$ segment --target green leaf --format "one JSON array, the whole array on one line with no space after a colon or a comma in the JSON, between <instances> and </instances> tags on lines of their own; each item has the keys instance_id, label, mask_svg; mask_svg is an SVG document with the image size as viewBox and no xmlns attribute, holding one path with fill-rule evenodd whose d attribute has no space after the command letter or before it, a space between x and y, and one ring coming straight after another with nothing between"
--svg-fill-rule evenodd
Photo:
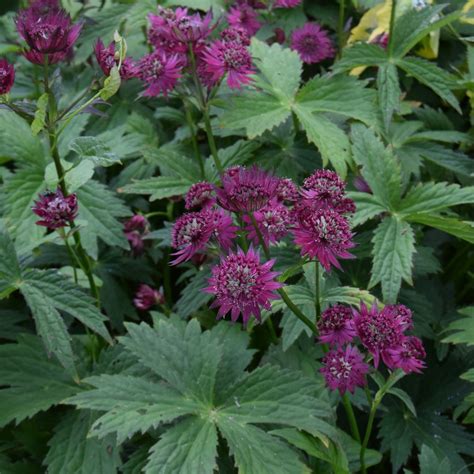
<instances>
[{"instance_id":1,"label":"green leaf","mask_svg":"<svg viewBox=\"0 0 474 474\"><path fill-rule=\"evenodd\" d=\"M467 307L460 310L458 312L466 317L458 319L450 323L448 327L444 330L447 332L452 333L441 341L447 343L474 345L474 307Z\"/></svg>"},{"instance_id":2,"label":"green leaf","mask_svg":"<svg viewBox=\"0 0 474 474\"><path fill-rule=\"evenodd\" d=\"M33 121L31 125L31 129L34 136L38 135L43 129L45 125L46 115L49 98L48 93L43 93L39 98L37 102L36 109Z\"/></svg>"},{"instance_id":3,"label":"green leaf","mask_svg":"<svg viewBox=\"0 0 474 474\"><path fill-rule=\"evenodd\" d=\"M114 153L110 149L103 141L96 137L92 136L82 136L76 138L69 143L69 149L77 154L80 160L90 160L95 165L99 165L104 167L111 166L117 163L121 163L119 157Z\"/></svg>"},{"instance_id":4,"label":"green leaf","mask_svg":"<svg viewBox=\"0 0 474 474\"><path fill-rule=\"evenodd\" d=\"M184 195L193 183L186 179L163 176L159 176L133 182L119 189L119 191L128 194L140 194L151 195L150 200L152 201L165 198Z\"/></svg>"},{"instance_id":5,"label":"green leaf","mask_svg":"<svg viewBox=\"0 0 474 474\"><path fill-rule=\"evenodd\" d=\"M110 436L100 441L86 437L98 414L84 410L71 412L64 416L55 428L55 433L48 443L50 448L44 461L49 474L75 473L80 474L115 474L121 462L114 438Z\"/></svg>"},{"instance_id":6,"label":"green leaf","mask_svg":"<svg viewBox=\"0 0 474 474\"><path fill-rule=\"evenodd\" d=\"M211 474L214 472L215 460L217 453L217 431L215 425L211 422L207 420L193 417L185 419L167 431L153 447L147 464L143 472L151 474L155 473L166 474L196 474L194 473Z\"/></svg>"},{"instance_id":7,"label":"green leaf","mask_svg":"<svg viewBox=\"0 0 474 474\"><path fill-rule=\"evenodd\" d=\"M0 111L0 162L11 160L15 160L19 162L41 165L45 162L45 152L42 144L39 138L34 136L28 123L16 113L2 109Z\"/></svg>"},{"instance_id":8,"label":"green leaf","mask_svg":"<svg viewBox=\"0 0 474 474\"><path fill-rule=\"evenodd\" d=\"M322 115L312 113L307 108L297 105L293 108L307 135L308 141L314 143L318 148L322 156L324 167L330 162L338 174L344 178L347 173L347 167L351 160L350 151L350 145L348 137L338 126Z\"/></svg>"},{"instance_id":9,"label":"green leaf","mask_svg":"<svg viewBox=\"0 0 474 474\"><path fill-rule=\"evenodd\" d=\"M381 204L385 205L389 210L398 205L400 197L401 179L400 168L395 158L389 149L385 148L381 141L372 130L360 125L355 125L352 129L353 157L356 163L362 167L362 175Z\"/></svg>"},{"instance_id":10,"label":"green leaf","mask_svg":"<svg viewBox=\"0 0 474 474\"><path fill-rule=\"evenodd\" d=\"M105 79L103 87L100 92L100 99L107 100L113 96L117 93L120 87L121 82L121 78L120 73L118 68L115 64L110 71L109 76Z\"/></svg>"},{"instance_id":11,"label":"green leaf","mask_svg":"<svg viewBox=\"0 0 474 474\"><path fill-rule=\"evenodd\" d=\"M452 472L450 465L449 459L446 457L440 458L436 455L434 451L426 445L423 445L420 453L418 457L420 468L420 474L451 474Z\"/></svg>"},{"instance_id":12,"label":"green leaf","mask_svg":"<svg viewBox=\"0 0 474 474\"><path fill-rule=\"evenodd\" d=\"M460 12L455 12L440 18L440 14L447 4L432 6L428 6L418 9L409 9L396 20L392 40L394 46L393 53L394 57L402 58L420 41L432 31L434 31L448 24L456 19L460 16Z\"/></svg>"},{"instance_id":13,"label":"green leaf","mask_svg":"<svg viewBox=\"0 0 474 474\"><path fill-rule=\"evenodd\" d=\"M286 474L309 474L309 469L301 463L296 453L292 450L284 443L277 438L270 435L258 428L251 425L242 426L241 424L235 422L230 418L219 418L218 423L218 427L227 441L230 452L234 458L240 474L274 474L277 472L283 472Z\"/></svg>"},{"instance_id":14,"label":"green leaf","mask_svg":"<svg viewBox=\"0 0 474 474\"><path fill-rule=\"evenodd\" d=\"M183 291L181 296L176 303L176 311L182 318L187 318L195 313L212 299L212 295L209 294L202 291L206 284L208 279L211 275L209 269L206 270L198 271L192 278L186 287L185 291Z\"/></svg>"},{"instance_id":15,"label":"green leaf","mask_svg":"<svg viewBox=\"0 0 474 474\"><path fill-rule=\"evenodd\" d=\"M87 251L93 258L97 259L98 251L97 239L99 238L109 245L129 249L129 244L123 233L123 226L116 218L130 215L130 211L115 194L102 184L92 179L77 191L79 213L77 221L80 225L83 222L87 224L87 232L81 232L82 242Z\"/></svg>"},{"instance_id":16,"label":"green leaf","mask_svg":"<svg viewBox=\"0 0 474 474\"><path fill-rule=\"evenodd\" d=\"M397 61L397 65L407 73L412 76L420 82L434 91L439 96L453 107L457 111L461 114L461 110L458 101L451 90L457 87L454 77L434 64L424 59L415 57L409 57L402 60Z\"/></svg>"},{"instance_id":17,"label":"green leaf","mask_svg":"<svg viewBox=\"0 0 474 474\"><path fill-rule=\"evenodd\" d=\"M412 214L406 218L407 221L429 226L440 230L474 244L474 222L460 220L455 218L442 216L434 214Z\"/></svg>"},{"instance_id":18,"label":"green leaf","mask_svg":"<svg viewBox=\"0 0 474 474\"><path fill-rule=\"evenodd\" d=\"M377 74L377 86L379 109L381 110L386 131L388 130L392 119L393 113L398 111L400 107L401 90L400 88L398 75L396 66L392 63L387 63L380 67Z\"/></svg>"},{"instance_id":19,"label":"green leaf","mask_svg":"<svg viewBox=\"0 0 474 474\"><path fill-rule=\"evenodd\" d=\"M14 420L18 423L25 419L33 416L37 413L48 409L52 406L59 403L67 397L71 396L79 391L79 386L74 383L56 359L47 357L42 342L38 337L24 334L18 337L18 343L0 345L0 355L2 362L0 366L0 384L4 387L0 391L0 427Z\"/></svg>"},{"instance_id":20,"label":"green leaf","mask_svg":"<svg viewBox=\"0 0 474 474\"><path fill-rule=\"evenodd\" d=\"M5 296L18 287L21 279L21 270L13 243L10 237L4 228L0 227L0 298Z\"/></svg>"},{"instance_id":21,"label":"green leaf","mask_svg":"<svg viewBox=\"0 0 474 474\"><path fill-rule=\"evenodd\" d=\"M334 67L333 67L336 73L343 72L357 67L366 66L382 66L387 63L388 59L387 52L378 45L362 42L364 43L358 43L352 46L344 48L341 59L335 63Z\"/></svg>"},{"instance_id":22,"label":"green leaf","mask_svg":"<svg viewBox=\"0 0 474 474\"><path fill-rule=\"evenodd\" d=\"M416 417L416 409L411 398L408 394L408 393L401 389L393 387L386 391L388 393L395 396L400 399L415 417Z\"/></svg>"},{"instance_id":23,"label":"green leaf","mask_svg":"<svg viewBox=\"0 0 474 474\"><path fill-rule=\"evenodd\" d=\"M353 199L356 205L356 212L351 217L351 223L353 227L355 227L364 223L368 220L385 212L388 209L381 203L377 197L371 194L362 192L349 192L348 196Z\"/></svg>"},{"instance_id":24,"label":"green leaf","mask_svg":"<svg viewBox=\"0 0 474 474\"><path fill-rule=\"evenodd\" d=\"M420 183L411 189L403 199L398 212L404 215L427 213L431 213L445 209L449 207L464 204L470 204L474 203L474 186L461 188L458 184L451 184L443 182L439 183L427 182L429 183Z\"/></svg>"},{"instance_id":25,"label":"green leaf","mask_svg":"<svg viewBox=\"0 0 474 474\"><path fill-rule=\"evenodd\" d=\"M103 438L113 433L117 433L117 442L121 443L134 434L141 431L143 433L149 429L158 427L162 423L169 422L182 416L198 412L200 407L196 402L185 398L176 390L163 384L149 381L144 378L120 374L112 375L103 375L91 377L84 380L88 384L92 385L94 389L79 393L64 402L68 404L73 404L80 408L87 408L93 410L107 411L94 422L90 431L91 435Z\"/></svg>"},{"instance_id":26,"label":"green leaf","mask_svg":"<svg viewBox=\"0 0 474 474\"><path fill-rule=\"evenodd\" d=\"M415 251L414 242L415 242L413 230L407 222L402 221L395 217L385 217L375 230L373 240L373 262L369 287L370 288L381 282L383 296L386 303L395 303L401 286L402 279L412 285L412 277L413 255Z\"/></svg>"}]
</instances>

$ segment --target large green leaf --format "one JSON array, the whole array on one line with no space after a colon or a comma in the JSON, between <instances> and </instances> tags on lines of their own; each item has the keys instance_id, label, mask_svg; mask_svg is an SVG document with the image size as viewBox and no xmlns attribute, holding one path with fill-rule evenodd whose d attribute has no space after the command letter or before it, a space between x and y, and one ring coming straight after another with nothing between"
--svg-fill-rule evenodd
<instances>
[{"instance_id":1,"label":"large green leaf","mask_svg":"<svg viewBox=\"0 0 474 474\"><path fill-rule=\"evenodd\" d=\"M364 43L358 43L352 46L344 48L341 59L335 63L334 68L335 72L343 72L357 67L366 66L382 66L387 63L388 59L387 52L378 45L362 42Z\"/></svg>"},{"instance_id":2,"label":"large green leaf","mask_svg":"<svg viewBox=\"0 0 474 474\"><path fill-rule=\"evenodd\" d=\"M179 196L185 194L193 183L186 179L177 177L159 176L133 182L120 189L120 192L132 194L140 194L151 195L150 199L151 201L174 196Z\"/></svg>"},{"instance_id":3,"label":"large green leaf","mask_svg":"<svg viewBox=\"0 0 474 474\"><path fill-rule=\"evenodd\" d=\"M449 461L448 457L438 457L433 450L426 445L423 445L420 453L418 456L420 468L420 474L451 474L452 472Z\"/></svg>"},{"instance_id":4,"label":"large green leaf","mask_svg":"<svg viewBox=\"0 0 474 474\"><path fill-rule=\"evenodd\" d=\"M76 393L80 390L79 386L73 382L71 378L55 358L48 358L41 341L38 337L24 334L18 337L18 342L0 345L0 355L2 362L0 366L0 385L4 388L0 389L0 427L14 420L18 423L26 418L34 416L38 412L46 410L68 397Z\"/></svg>"},{"instance_id":5,"label":"large green leaf","mask_svg":"<svg viewBox=\"0 0 474 474\"><path fill-rule=\"evenodd\" d=\"M211 422L207 420L194 417L185 419L167 431L153 447L147 464L145 468L145 473L154 474L154 473L171 474L193 474L197 473L210 474L214 473L215 460L217 453L217 431L215 425Z\"/></svg>"},{"instance_id":6,"label":"large green leaf","mask_svg":"<svg viewBox=\"0 0 474 474\"><path fill-rule=\"evenodd\" d=\"M372 130L360 125L355 125L352 129L353 155L355 162L362 167L362 174L373 192L374 196L389 209L396 207L399 201L400 197L401 178L399 166L392 152L384 146L380 139L375 134Z\"/></svg>"},{"instance_id":7,"label":"large green leaf","mask_svg":"<svg viewBox=\"0 0 474 474\"><path fill-rule=\"evenodd\" d=\"M466 221L451 217L446 217L435 214L428 214L412 214L406 217L406 221L414 222L432 227L440 230L474 244L474 222Z\"/></svg>"},{"instance_id":8,"label":"large green leaf","mask_svg":"<svg viewBox=\"0 0 474 474\"><path fill-rule=\"evenodd\" d=\"M348 196L353 199L356 205L356 211L351 218L351 224L355 227L364 223L368 220L386 211L386 207L381 203L377 197L372 195L372 194L360 192L349 192Z\"/></svg>"},{"instance_id":9,"label":"large green leaf","mask_svg":"<svg viewBox=\"0 0 474 474\"><path fill-rule=\"evenodd\" d=\"M392 119L393 113L398 111L400 106L401 92L396 66L392 63L387 63L380 67L377 74L377 86L379 109L381 110L384 121L385 129L388 130Z\"/></svg>"},{"instance_id":10,"label":"large green leaf","mask_svg":"<svg viewBox=\"0 0 474 474\"><path fill-rule=\"evenodd\" d=\"M369 287L373 287L380 282L382 287L382 291L385 303L395 303L401 286L402 279L412 285L412 277L413 255L415 251L413 230L409 224L395 217L385 217L375 230L373 240L373 262Z\"/></svg>"},{"instance_id":11,"label":"large green leaf","mask_svg":"<svg viewBox=\"0 0 474 474\"><path fill-rule=\"evenodd\" d=\"M44 462L48 469L48 473L55 474L73 473L78 474L115 474L120 464L120 458L113 435L99 441L87 437L89 430L98 415L87 410L71 412L63 417L60 422L55 428L55 433L48 443L50 448Z\"/></svg>"},{"instance_id":12,"label":"large green leaf","mask_svg":"<svg viewBox=\"0 0 474 474\"><path fill-rule=\"evenodd\" d=\"M451 322L445 331L451 334L443 339L443 342L448 343L474 345L474 306L464 308L458 311L465 317Z\"/></svg>"}]
</instances>

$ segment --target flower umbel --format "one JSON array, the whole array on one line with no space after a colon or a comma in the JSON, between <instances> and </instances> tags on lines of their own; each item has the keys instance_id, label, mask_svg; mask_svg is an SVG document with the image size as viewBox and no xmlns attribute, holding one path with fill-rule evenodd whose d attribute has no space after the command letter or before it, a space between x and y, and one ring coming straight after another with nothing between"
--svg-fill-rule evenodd
<instances>
[{"instance_id":1,"label":"flower umbel","mask_svg":"<svg viewBox=\"0 0 474 474\"><path fill-rule=\"evenodd\" d=\"M143 238L148 232L149 227L149 223L147 219L142 215L137 214L132 217L125 222L124 227L124 232L127 239L134 255L140 255L143 251L145 247L145 243Z\"/></svg>"},{"instance_id":2,"label":"flower umbel","mask_svg":"<svg viewBox=\"0 0 474 474\"><path fill-rule=\"evenodd\" d=\"M331 41L326 31L321 28L321 26L315 23L306 23L304 26L293 31L291 38L291 48L297 52L305 63L310 64L318 63L326 59L334 57L335 51Z\"/></svg>"},{"instance_id":3,"label":"flower umbel","mask_svg":"<svg viewBox=\"0 0 474 474\"><path fill-rule=\"evenodd\" d=\"M164 297L162 289L158 290L149 286L145 284L141 284L137 291L135 296L133 302L136 308L140 310L145 311L158 304L164 304Z\"/></svg>"},{"instance_id":4,"label":"flower umbel","mask_svg":"<svg viewBox=\"0 0 474 474\"><path fill-rule=\"evenodd\" d=\"M251 7L245 4L241 4L234 7L231 7L228 14L227 19L230 26L233 27L243 28L247 32L248 36L252 36L260 29L261 25L257 18L258 16L257 12Z\"/></svg>"},{"instance_id":5,"label":"flower umbel","mask_svg":"<svg viewBox=\"0 0 474 474\"><path fill-rule=\"evenodd\" d=\"M55 229L63 227L69 224L76 216L78 211L77 198L75 193L65 197L59 188L54 192L48 191L40 195L32 209L35 214L41 218L36 224L51 229Z\"/></svg>"},{"instance_id":6,"label":"flower umbel","mask_svg":"<svg viewBox=\"0 0 474 474\"><path fill-rule=\"evenodd\" d=\"M363 387L366 383L365 375L369 372L369 366L363 360L362 356L356 347L348 345L345 349L341 348L328 352L323 359L323 367L319 370L324 376L328 387L332 390L338 390L342 396L347 390L353 393L356 387Z\"/></svg>"},{"instance_id":7,"label":"flower umbel","mask_svg":"<svg viewBox=\"0 0 474 474\"><path fill-rule=\"evenodd\" d=\"M345 343L351 342L354 337L356 337L357 333L355 329L351 308L340 304L336 304L322 312L320 321L318 322L319 338L322 343L333 345L341 345Z\"/></svg>"},{"instance_id":8,"label":"flower umbel","mask_svg":"<svg viewBox=\"0 0 474 474\"><path fill-rule=\"evenodd\" d=\"M141 59L138 67L140 71L139 77L148 85L147 89L143 92L143 96L154 97L162 94L166 96L169 92L173 90L178 80L181 76L182 65L180 60L177 55L167 55L161 51L154 51Z\"/></svg>"},{"instance_id":9,"label":"flower umbel","mask_svg":"<svg viewBox=\"0 0 474 474\"><path fill-rule=\"evenodd\" d=\"M15 75L14 65L8 63L3 57L0 61L0 95L9 93L14 83Z\"/></svg>"},{"instance_id":10,"label":"flower umbel","mask_svg":"<svg viewBox=\"0 0 474 474\"><path fill-rule=\"evenodd\" d=\"M94 50L97 61L103 72L107 76L109 75L112 68L119 65L119 52L115 52L115 45L112 41L107 48L99 38L94 47ZM126 80L137 76L138 70L133 62L131 58L125 57L122 62L120 69L120 75L123 80Z\"/></svg>"},{"instance_id":11,"label":"flower umbel","mask_svg":"<svg viewBox=\"0 0 474 474\"><path fill-rule=\"evenodd\" d=\"M410 372L420 373L426 366L424 361L426 354L422 343L420 339L414 336L407 336L402 339L399 346L392 349L388 349L389 356L391 359L392 368L401 368L406 373L412 373Z\"/></svg>"},{"instance_id":12,"label":"flower umbel","mask_svg":"<svg viewBox=\"0 0 474 474\"><path fill-rule=\"evenodd\" d=\"M223 257L220 263L213 268L212 276L209 280L209 287L205 288L205 292L215 295L216 299L210 307L218 307L218 318L222 318L230 312L232 321L236 321L241 313L245 325L253 314L260 321L261 308L270 309L270 300L278 298L275 291L283 285L275 280L279 273L271 271L274 261L273 259L261 264L259 254L251 247L246 253L240 249L235 253L230 253L227 257Z\"/></svg>"},{"instance_id":13,"label":"flower umbel","mask_svg":"<svg viewBox=\"0 0 474 474\"><path fill-rule=\"evenodd\" d=\"M200 207L201 208L206 208L213 205L215 202L215 196L214 187L211 183L207 182L199 182L192 185L189 189L185 197L185 206L187 210Z\"/></svg>"}]
</instances>

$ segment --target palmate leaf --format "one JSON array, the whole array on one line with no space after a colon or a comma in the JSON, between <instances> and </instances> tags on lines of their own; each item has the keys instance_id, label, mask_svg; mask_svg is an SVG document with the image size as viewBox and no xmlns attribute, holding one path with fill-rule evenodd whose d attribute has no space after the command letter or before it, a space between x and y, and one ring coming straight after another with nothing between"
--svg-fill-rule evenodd
<instances>
[{"instance_id":1,"label":"palmate leaf","mask_svg":"<svg viewBox=\"0 0 474 474\"><path fill-rule=\"evenodd\" d=\"M83 410L71 412L62 418L61 422L55 427L55 433L48 443L50 448L44 462L50 474L74 473L79 474L115 474L121 462L114 437L110 436L98 441L92 438L87 438L88 431L98 415L90 411Z\"/></svg>"},{"instance_id":2,"label":"palmate leaf","mask_svg":"<svg viewBox=\"0 0 474 474\"><path fill-rule=\"evenodd\" d=\"M398 111L400 106L401 92L398 75L396 67L393 63L387 63L380 67L377 74L377 87L379 108L382 113L384 121L385 129L388 129L392 119L393 113Z\"/></svg>"},{"instance_id":3,"label":"palmate leaf","mask_svg":"<svg viewBox=\"0 0 474 474\"><path fill-rule=\"evenodd\" d=\"M364 43L358 43L352 46L344 48L341 59L335 63L333 68L336 73L343 72L357 67L366 66L382 66L387 63L388 59L386 51L376 44Z\"/></svg>"},{"instance_id":4,"label":"palmate leaf","mask_svg":"<svg viewBox=\"0 0 474 474\"><path fill-rule=\"evenodd\" d=\"M367 193L353 191L348 193L348 196L353 199L356 205L356 212L351 217L351 222L353 227L360 225L386 211L385 205L374 195Z\"/></svg>"},{"instance_id":5,"label":"palmate leaf","mask_svg":"<svg viewBox=\"0 0 474 474\"><path fill-rule=\"evenodd\" d=\"M470 306L459 310L458 312L464 316L466 316L453 322L446 328L446 332L451 333L442 340L446 343L474 345L474 307Z\"/></svg>"},{"instance_id":6,"label":"palmate leaf","mask_svg":"<svg viewBox=\"0 0 474 474\"><path fill-rule=\"evenodd\" d=\"M303 473L308 471L289 446L253 424L286 425L331 437L335 435L334 429L324 421L330 409L327 403L315 398L317 385L299 372L264 366L251 373L243 371L253 353L247 350L248 335L237 327L221 322L210 331L201 332L199 324L194 320L187 324L179 318L170 319L157 318L155 329L145 325L128 325L129 335L122 338L121 342L129 352L138 358L143 368L158 375L164 381L152 381L148 378L121 374L95 376L85 381L94 387L71 398L66 402L84 408L105 412L93 424L90 434L101 438L116 432L119 442L138 432L144 432L161 424L179 418L178 422L164 431L159 440L151 449L145 472L173 472L211 474L215 467L217 431L225 438L240 472L269 474L282 467L289 473Z\"/></svg>"},{"instance_id":7,"label":"palmate leaf","mask_svg":"<svg viewBox=\"0 0 474 474\"><path fill-rule=\"evenodd\" d=\"M451 474L452 472L450 465L449 459L446 457L438 457L433 450L426 445L423 445L420 452L418 456L420 469L420 474Z\"/></svg>"},{"instance_id":8,"label":"palmate leaf","mask_svg":"<svg viewBox=\"0 0 474 474\"><path fill-rule=\"evenodd\" d=\"M375 230L373 240L373 262L369 287L370 288L381 282L383 296L386 303L395 303L401 286L402 279L412 285L412 277L413 255L415 251L413 230L409 224L393 216L386 217Z\"/></svg>"},{"instance_id":9,"label":"palmate leaf","mask_svg":"<svg viewBox=\"0 0 474 474\"><path fill-rule=\"evenodd\" d=\"M152 201L169 197L182 195L185 194L193 183L194 182L183 178L170 177L166 176L158 176L133 182L119 189L119 191L130 194L140 194L151 195L150 200Z\"/></svg>"},{"instance_id":10,"label":"palmate leaf","mask_svg":"<svg viewBox=\"0 0 474 474\"><path fill-rule=\"evenodd\" d=\"M443 216L435 214L422 213L424 214L412 214L406 217L407 221L429 226L435 228L459 238L471 243L474 243L474 222L461 220L456 218Z\"/></svg>"},{"instance_id":11,"label":"palmate leaf","mask_svg":"<svg viewBox=\"0 0 474 474\"><path fill-rule=\"evenodd\" d=\"M41 340L36 336L24 334L18 337L18 342L0 345L0 355L2 362L0 366L0 385L4 388L0 389L0 427L14 420L17 423L34 415L39 412L47 409L79 391L80 387L73 382L71 378L56 359L47 357Z\"/></svg>"}]
</instances>

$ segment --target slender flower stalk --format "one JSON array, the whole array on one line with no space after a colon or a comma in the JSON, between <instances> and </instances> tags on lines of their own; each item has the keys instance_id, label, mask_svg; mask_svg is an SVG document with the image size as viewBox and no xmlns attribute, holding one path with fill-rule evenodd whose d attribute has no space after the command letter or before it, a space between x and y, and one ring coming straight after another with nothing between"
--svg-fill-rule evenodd
<instances>
[{"instance_id":1,"label":"slender flower stalk","mask_svg":"<svg viewBox=\"0 0 474 474\"><path fill-rule=\"evenodd\" d=\"M396 12L397 0L392 0L391 14L390 16L389 33L388 44L387 48L389 57L391 57L393 52L394 43L393 42L394 34L395 18Z\"/></svg>"},{"instance_id":2,"label":"slender flower stalk","mask_svg":"<svg viewBox=\"0 0 474 474\"><path fill-rule=\"evenodd\" d=\"M344 33L344 27L345 5L345 0L339 0L339 10L338 25L337 32L338 40L339 54L341 54L345 42Z\"/></svg>"},{"instance_id":3,"label":"slender flower stalk","mask_svg":"<svg viewBox=\"0 0 474 474\"><path fill-rule=\"evenodd\" d=\"M200 152L198 143L196 130L190 108L189 103L183 97L183 102L185 113L186 121L187 121L191 136L191 140L195 156L198 163L202 179L205 179L205 174L204 161Z\"/></svg>"}]
</instances>

